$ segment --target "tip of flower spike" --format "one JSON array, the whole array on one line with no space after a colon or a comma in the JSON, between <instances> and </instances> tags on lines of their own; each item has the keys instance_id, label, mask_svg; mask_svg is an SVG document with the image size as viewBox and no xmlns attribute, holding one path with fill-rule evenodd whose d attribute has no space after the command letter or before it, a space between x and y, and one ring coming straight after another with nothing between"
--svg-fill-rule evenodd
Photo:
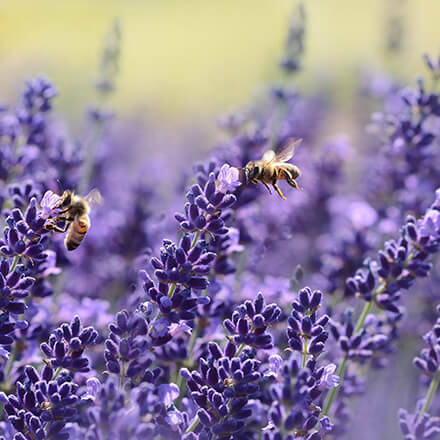
<instances>
[{"instance_id":1,"label":"tip of flower spike","mask_svg":"<svg viewBox=\"0 0 440 440\"><path fill-rule=\"evenodd\" d=\"M217 177L216 183L219 191L224 193L228 192L234 192L237 187L241 185L240 176L240 170L227 164L223 164L221 168Z\"/></svg>"},{"instance_id":2,"label":"tip of flower spike","mask_svg":"<svg viewBox=\"0 0 440 440\"><path fill-rule=\"evenodd\" d=\"M40 203L41 216L45 219L47 219L57 213L57 205L59 201L60 197L59 195L49 190L47 191L46 191Z\"/></svg>"}]
</instances>

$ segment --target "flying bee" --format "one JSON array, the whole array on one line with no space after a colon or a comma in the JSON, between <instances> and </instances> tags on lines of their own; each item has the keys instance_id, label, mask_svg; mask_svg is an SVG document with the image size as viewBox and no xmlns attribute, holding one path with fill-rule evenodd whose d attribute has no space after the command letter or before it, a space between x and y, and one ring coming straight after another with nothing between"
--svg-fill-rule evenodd
<instances>
[{"instance_id":1,"label":"flying bee","mask_svg":"<svg viewBox=\"0 0 440 440\"><path fill-rule=\"evenodd\" d=\"M244 173L246 178L246 183L255 183L253 184L263 183L271 195L270 184L272 185L282 199L286 200L286 198L277 184L277 180L286 180L289 185L296 189L301 189L298 185L295 179L299 177L301 173L298 167L292 164L286 162L291 159L294 153L295 146L301 142L301 139L294 141L290 141L278 154L271 150L265 152L261 160L253 161L248 162L244 169Z\"/></svg>"},{"instance_id":2,"label":"flying bee","mask_svg":"<svg viewBox=\"0 0 440 440\"><path fill-rule=\"evenodd\" d=\"M100 193L97 189L93 189L84 197L77 195L71 190L65 190L57 203L56 207L59 211L59 215L50 222L45 225L46 229L53 230L63 233L67 231L64 243L67 250L71 251L77 248L83 240L90 226L90 220L89 215L91 206L98 205L103 201ZM55 224L63 221L64 225L63 229Z\"/></svg>"}]
</instances>

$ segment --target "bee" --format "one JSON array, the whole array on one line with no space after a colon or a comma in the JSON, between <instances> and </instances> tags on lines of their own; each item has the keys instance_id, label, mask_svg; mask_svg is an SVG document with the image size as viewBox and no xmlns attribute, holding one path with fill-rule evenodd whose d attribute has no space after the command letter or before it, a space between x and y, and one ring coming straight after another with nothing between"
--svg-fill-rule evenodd
<instances>
[{"instance_id":1,"label":"bee","mask_svg":"<svg viewBox=\"0 0 440 440\"><path fill-rule=\"evenodd\" d=\"M270 183L282 199L286 201L286 198L277 184L277 180L286 180L289 185L296 189L301 189L298 185L295 179L299 177L301 173L298 167L292 164L286 162L291 159L294 153L295 146L301 142L301 139L294 141L290 141L278 154L271 150L265 152L261 160L253 161L248 162L244 169L246 183L255 183L253 184L263 183L271 195Z\"/></svg>"},{"instance_id":2,"label":"bee","mask_svg":"<svg viewBox=\"0 0 440 440\"><path fill-rule=\"evenodd\" d=\"M234 383L234 379L232 378L228 378L224 379L223 385L226 387L233 387Z\"/></svg>"},{"instance_id":3,"label":"bee","mask_svg":"<svg viewBox=\"0 0 440 440\"><path fill-rule=\"evenodd\" d=\"M69 251L75 250L82 242L90 226L90 221L89 214L91 206L100 204L102 200L101 194L97 189L93 189L84 197L77 195L71 190L65 190L57 203L56 207L59 211L59 215L46 225L46 229L53 230L64 233L67 232L64 242L66 249ZM64 228L55 225L60 222L64 222Z\"/></svg>"},{"instance_id":4,"label":"bee","mask_svg":"<svg viewBox=\"0 0 440 440\"><path fill-rule=\"evenodd\" d=\"M40 405L40 408L43 410L50 410L52 408L52 404L51 403L47 401L43 401Z\"/></svg>"}]
</instances>

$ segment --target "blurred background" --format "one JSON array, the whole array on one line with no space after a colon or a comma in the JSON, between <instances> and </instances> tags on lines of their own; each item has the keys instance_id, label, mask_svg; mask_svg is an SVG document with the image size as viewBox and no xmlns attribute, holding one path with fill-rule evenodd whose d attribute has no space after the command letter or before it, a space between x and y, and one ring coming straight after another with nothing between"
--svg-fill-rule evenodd
<instances>
[{"instance_id":1,"label":"blurred background","mask_svg":"<svg viewBox=\"0 0 440 440\"><path fill-rule=\"evenodd\" d=\"M0 4L0 101L13 102L26 78L43 73L58 86L57 109L74 121L81 120L85 106L93 100L93 86L105 35L115 17L119 20L122 32L120 68L116 92L112 98L119 115L152 115L158 121L200 128L202 123L212 130L217 116L241 107L269 83L282 80L277 65L286 35L290 15L297 2L293 0L227 0L217 1L195 0L133 0L129 1L109 0L58 2L51 0L3 0ZM411 79L422 69L421 56L426 51L436 53L440 45L438 30L440 3L436 0L400 0L373 0L355 4L349 0L313 0L306 3L306 47L303 72L295 78L301 91L329 88L343 114L349 114L351 98L356 91L356 78L360 68L366 66L389 70L406 79ZM403 29L402 48L397 54L390 55L386 47L393 19ZM334 131L346 130L346 118L340 117Z\"/></svg>"},{"instance_id":2,"label":"blurred background","mask_svg":"<svg viewBox=\"0 0 440 440\"><path fill-rule=\"evenodd\" d=\"M440 2L436 0L373 0L366 2L315 0L305 1L305 51L298 74L285 77L277 65L282 57L292 11L299 5L296 0L100 0L71 2L50 0L0 0L0 103L15 103L26 79L42 74L56 85L59 95L55 100L55 113L65 120L74 137L82 139L86 150L92 151L85 161L93 157L96 141L85 128L85 109L100 103L94 86L99 77L101 55L113 23L118 20L120 32L120 55L114 90L105 106L117 114L116 122L121 128L98 148L96 175L107 204L90 235L99 237L75 256L73 268L95 276L96 286L100 286L107 277L116 297L124 289L114 283L127 272L119 259L109 260L103 250L108 248L109 238L120 238L126 248L127 237L135 237L133 249L129 248L126 267L130 267L141 246L158 246L159 239L175 229L174 219L170 227L157 205L181 207L185 176L195 161L201 158L200 150L208 151L217 139L217 120L220 116L250 106L273 84L284 84L306 96L320 96L329 111L323 128L320 120L321 101L313 101L310 107L300 107L297 126L306 132L310 126L309 146L342 132L348 132L356 149L355 163L363 147L367 157L372 158L380 143L375 139L375 150L369 150L369 142L356 142L363 134L371 112L383 105L359 98L364 74L378 72L377 81L370 82L380 96L381 80L388 74L405 84L412 84L417 74L425 72L421 56L427 52L437 55L440 48ZM414 403L415 378L408 387L408 375L414 375L410 360L415 348L406 352L397 378L394 369L372 373L369 398L356 403L357 418L353 425L354 433L346 438L372 439L370 430L359 433L360 422L383 416L389 423L370 427L379 439L398 438L395 415L402 402L408 407ZM145 242L137 243L138 235L132 232L148 216L155 219L155 228L145 232ZM151 153L176 151L181 151L161 162L148 161ZM139 175L150 179L143 193L141 180L133 170L141 164ZM164 190L164 181L172 179L178 191ZM68 289L91 290L89 278L86 286L68 286ZM107 213L111 208L113 217L115 225L108 226ZM112 227L130 231L126 235L113 233ZM91 270L90 261L94 261L97 269ZM391 395L384 399L384 388ZM375 415L364 418L368 410ZM137 212L137 207L145 207L145 211ZM76 267L83 259L84 267ZM110 252L121 244L116 242Z\"/></svg>"}]
</instances>

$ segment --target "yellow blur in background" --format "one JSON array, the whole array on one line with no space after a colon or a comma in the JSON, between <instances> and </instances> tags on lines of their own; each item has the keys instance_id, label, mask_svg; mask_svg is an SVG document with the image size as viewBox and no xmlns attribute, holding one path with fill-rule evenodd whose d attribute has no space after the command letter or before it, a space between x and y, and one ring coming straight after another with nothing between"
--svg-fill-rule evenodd
<instances>
[{"instance_id":1,"label":"yellow blur in background","mask_svg":"<svg viewBox=\"0 0 440 440\"><path fill-rule=\"evenodd\" d=\"M122 31L121 71L117 81L118 88L113 103L120 113L130 113L147 110L161 119L187 120L217 116L239 108L270 83L281 78L277 65L281 55L290 15L297 2L288 0L59 0L0 0L0 100L13 102L25 79L41 73L54 81L60 93L56 107L75 118L91 99L104 37L114 19L118 17ZM438 31L440 4L439 0L309 0L305 2L306 16L306 54L304 60L304 72L296 79L299 88L309 91L324 84L330 84L335 94L347 100L354 93L356 72L362 65L391 70L409 80L423 70L421 55L425 52L437 53L440 49L440 35ZM384 45L390 14L398 10L404 27L403 51L393 60L386 56Z\"/></svg>"}]
</instances>

